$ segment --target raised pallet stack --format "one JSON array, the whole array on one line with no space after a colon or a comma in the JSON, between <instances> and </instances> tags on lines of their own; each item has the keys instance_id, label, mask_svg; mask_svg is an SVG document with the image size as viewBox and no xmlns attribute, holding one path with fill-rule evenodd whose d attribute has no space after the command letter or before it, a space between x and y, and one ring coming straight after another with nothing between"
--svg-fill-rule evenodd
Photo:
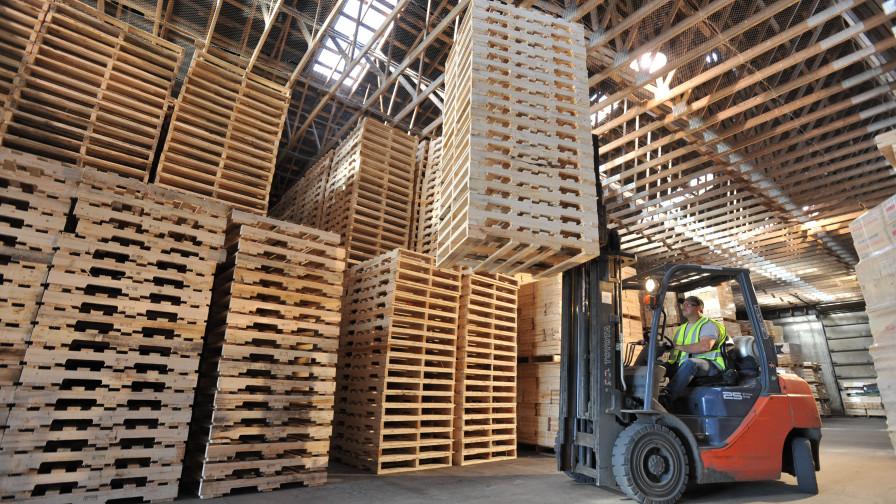
<instances>
[{"instance_id":1,"label":"raised pallet stack","mask_svg":"<svg viewBox=\"0 0 896 504\"><path fill-rule=\"evenodd\" d=\"M463 465L516 458L516 436L517 320L517 301L518 281L512 277L499 274L474 274L462 276L457 354L457 373L455 393L456 412L454 442L454 465Z\"/></svg>"},{"instance_id":2,"label":"raised pallet stack","mask_svg":"<svg viewBox=\"0 0 896 504\"><path fill-rule=\"evenodd\" d=\"M441 174L442 146L442 137L431 139L428 145L428 152L426 158L426 164L420 176L421 187L419 201L419 208L416 220L413 224L416 229L416 237L414 245L416 251L433 256L437 255L437 232L438 234L440 199L439 186Z\"/></svg>"},{"instance_id":3,"label":"raised pallet stack","mask_svg":"<svg viewBox=\"0 0 896 504\"><path fill-rule=\"evenodd\" d=\"M43 158L0 148L0 439L5 428L9 405L12 401L16 384L19 380L26 351L28 345L57 242L65 226L80 173L79 169ZM0 468L0 478L6 473Z\"/></svg>"},{"instance_id":4,"label":"raised pallet stack","mask_svg":"<svg viewBox=\"0 0 896 504\"><path fill-rule=\"evenodd\" d=\"M347 288L344 300L337 383L336 406L331 457L344 463L379 474L391 473L450 466L452 462L455 376L460 274L451 270L436 268L432 257L398 249L352 267L347 274Z\"/></svg>"},{"instance_id":5,"label":"raised pallet stack","mask_svg":"<svg viewBox=\"0 0 896 504\"><path fill-rule=\"evenodd\" d=\"M267 491L284 486L324 484L326 478L333 409L345 253L337 235L236 210L232 213L226 239L227 259L216 276L213 301L190 432L184 485L203 498L218 497L239 490Z\"/></svg>"},{"instance_id":6,"label":"raised pallet stack","mask_svg":"<svg viewBox=\"0 0 896 504\"><path fill-rule=\"evenodd\" d=\"M94 168L147 181L177 72L183 58L183 48L106 16L100 16L97 10L77 1L55 0L44 2L5 0L4 21L11 18L9 37L2 37L10 50L0 81L9 81L9 76L15 74L5 98L5 107L0 113L0 145L88 168ZM30 26L35 32L26 34Z\"/></svg>"},{"instance_id":7,"label":"raised pallet stack","mask_svg":"<svg viewBox=\"0 0 896 504\"><path fill-rule=\"evenodd\" d=\"M44 496L47 502L144 498L152 501L173 499L177 494L215 268L224 239L226 208L203 199L105 173L84 170L77 188L71 228L59 238L20 380L14 394L7 430L0 443L0 457L4 462L3 497L17 499Z\"/></svg>"},{"instance_id":8,"label":"raised pallet stack","mask_svg":"<svg viewBox=\"0 0 896 504\"><path fill-rule=\"evenodd\" d=\"M437 261L444 266L464 265L480 271L510 274L527 273L547 277L595 257L599 253L595 173L592 147L584 32L581 24L566 21L538 11L489 0L473 0L456 34L446 65L445 78L446 95L443 128L443 170L440 187L441 198Z\"/></svg>"},{"instance_id":9,"label":"raised pallet stack","mask_svg":"<svg viewBox=\"0 0 896 504\"><path fill-rule=\"evenodd\" d=\"M266 213L270 188L273 177L278 147L290 100L290 90L283 85L266 79L207 53L196 52L176 104L159 164L157 179L158 184L218 199L238 208L261 214Z\"/></svg>"}]
</instances>

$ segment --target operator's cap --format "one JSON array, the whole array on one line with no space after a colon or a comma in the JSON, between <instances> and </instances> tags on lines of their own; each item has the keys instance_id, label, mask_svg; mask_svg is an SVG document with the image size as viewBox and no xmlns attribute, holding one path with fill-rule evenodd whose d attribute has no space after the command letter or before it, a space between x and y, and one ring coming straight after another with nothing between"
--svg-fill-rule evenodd
<instances>
[{"instance_id":1,"label":"operator's cap","mask_svg":"<svg viewBox=\"0 0 896 504\"><path fill-rule=\"evenodd\" d=\"M688 296L682 301L685 302L691 303L702 308L704 307L704 303L699 297L695 296Z\"/></svg>"}]
</instances>

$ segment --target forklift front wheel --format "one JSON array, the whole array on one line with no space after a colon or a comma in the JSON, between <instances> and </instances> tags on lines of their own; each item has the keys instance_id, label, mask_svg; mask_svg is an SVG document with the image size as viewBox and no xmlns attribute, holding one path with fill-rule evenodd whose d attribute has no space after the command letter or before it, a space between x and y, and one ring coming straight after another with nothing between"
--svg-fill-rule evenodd
<instances>
[{"instance_id":1,"label":"forklift front wheel","mask_svg":"<svg viewBox=\"0 0 896 504\"><path fill-rule=\"evenodd\" d=\"M818 493L818 489L815 470L815 465L812 448L810 440L803 437L795 437L791 442L792 457L795 475L797 479L798 488L800 492L814 495Z\"/></svg>"},{"instance_id":2,"label":"forklift front wheel","mask_svg":"<svg viewBox=\"0 0 896 504\"><path fill-rule=\"evenodd\" d=\"M660 424L636 422L625 429L616 440L613 451L613 469L615 478L619 486L627 496L642 504L672 504L679 500L687 485L689 473L688 458L684 446L676 434L668 428Z\"/></svg>"}]
</instances>

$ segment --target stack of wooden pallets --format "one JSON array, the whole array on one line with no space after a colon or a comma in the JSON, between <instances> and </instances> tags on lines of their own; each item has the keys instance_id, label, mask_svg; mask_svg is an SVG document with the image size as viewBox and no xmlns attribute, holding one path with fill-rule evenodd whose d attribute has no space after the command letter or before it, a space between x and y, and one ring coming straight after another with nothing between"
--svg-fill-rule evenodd
<instances>
[{"instance_id":1,"label":"stack of wooden pallets","mask_svg":"<svg viewBox=\"0 0 896 504\"><path fill-rule=\"evenodd\" d=\"M419 209L414 226L416 230L416 236L414 247L416 251L429 255L435 256L437 252L437 238L440 200L439 186L441 174L442 144L442 137L430 141L428 145L428 152L423 170L419 175L420 183Z\"/></svg>"},{"instance_id":2,"label":"stack of wooden pallets","mask_svg":"<svg viewBox=\"0 0 896 504\"><path fill-rule=\"evenodd\" d=\"M428 163L430 141L423 139L418 142L415 158L415 163L413 175L413 195L411 208L410 225L410 234L408 244L408 249L420 252L418 248L419 236L419 222L421 209L423 186L423 181Z\"/></svg>"},{"instance_id":3,"label":"stack of wooden pallets","mask_svg":"<svg viewBox=\"0 0 896 504\"><path fill-rule=\"evenodd\" d=\"M157 184L219 199L235 207L262 214L266 212L270 187L273 177L278 146L290 99L290 91L283 85L270 81L207 53L196 52L176 104L159 164Z\"/></svg>"},{"instance_id":4,"label":"stack of wooden pallets","mask_svg":"<svg viewBox=\"0 0 896 504\"><path fill-rule=\"evenodd\" d=\"M26 351L50 266L58 239L64 228L80 174L79 169L32 155L15 152L0 147L0 439L5 428L9 405L12 401L15 385L19 380ZM0 479L6 473L0 467Z\"/></svg>"},{"instance_id":5,"label":"stack of wooden pallets","mask_svg":"<svg viewBox=\"0 0 896 504\"><path fill-rule=\"evenodd\" d=\"M592 150L584 33L582 25L533 10L490 0L473 0L458 30L445 69L446 94L443 129L444 146L437 258L440 266L463 265L481 271L549 276L592 258L599 253L595 175Z\"/></svg>"},{"instance_id":6,"label":"stack of wooden pallets","mask_svg":"<svg viewBox=\"0 0 896 504\"><path fill-rule=\"evenodd\" d=\"M431 257L398 249L352 267L347 276L337 382L336 413L333 432L332 457L342 462L380 474L448 466L452 464L452 444L454 409L454 394L460 277L456 271L436 268Z\"/></svg>"},{"instance_id":7,"label":"stack of wooden pallets","mask_svg":"<svg viewBox=\"0 0 896 504\"><path fill-rule=\"evenodd\" d=\"M333 412L342 287L345 255L337 235L234 210L227 234L227 259L216 276L214 296L191 427L184 482L202 498L224 495L238 489L272 490L285 485L312 485L325 483Z\"/></svg>"},{"instance_id":8,"label":"stack of wooden pallets","mask_svg":"<svg viewBox=\"0 0 896 504\"><path fill-rule=\"evenodd\" d=\"M332 163L332 151L326 154L307 170L303 177L283 194L279 202L271 209L270 214L279 219L295 223L299 223L316 228L320 228L325 209L323 204Z\"/></svg>"},{"instance_id":9,"label":"stack of wooden pallets","mask_svg":"<svg viewBox=\"0 0 896 504\"><path fill-rule=\"evenodd\" d=\"M34 1L30 0L4 0L3 69L0 73L0 82L4 82L4 108L0 113L0 145L81 166L113 172L142 180L147 180L183 50L179 46L99 14L96 10L80 2L65 0Z\"/></svg>"},{"instance_id":10,"label":"stack of wooden pallets","mask_svg":"<svg viewBox=\"0 0 896 504\"><path fill-rule=\"evenodd\" d=\"M4 476L4 498L48 495L49 502L145 498L152 501L176 497L216 263L224 240L226 209L210 201L94 170L85 170L80 177L71 227L60 237L34 327L0 449Z\"/></svg>"},{"instance_id":11,"label":"stack of wooden pallets","mask_svg":"<svg viewBox=\"0 0 896 504\"><path fill-rule=\"evenodd\" d=\"M499 274L477 273L463 275L460 303L460 321L457 352L457 376L455 394L456 412L454 442L454 465L460 465L516 458L516 437L517 316L517 301L518 281L512 277Z\"/></svg>"},{"instance_id":12,"label":"stack of wooden pallets","mask_svg":"<svg viewBox=\"0 0 896 504\"><path fill-rule=\"evenodd\" d=\"M354 265L399 247L408 248L414 184L415 156L417 145L416 138L369 118L364 120L332 153L332 164L326 176L312 168L296 185L316 188L310 191L291 190L277 206L277 216L288 219L295 214L294 222L315 226L341 235L346 249L349 264ZM289 209L290 201L294 207L320 209L295 211ZM323 198L317 184L326 179ZM320 215L320 222L315 222L314 215Z\"/></svg>"}]
</instances>

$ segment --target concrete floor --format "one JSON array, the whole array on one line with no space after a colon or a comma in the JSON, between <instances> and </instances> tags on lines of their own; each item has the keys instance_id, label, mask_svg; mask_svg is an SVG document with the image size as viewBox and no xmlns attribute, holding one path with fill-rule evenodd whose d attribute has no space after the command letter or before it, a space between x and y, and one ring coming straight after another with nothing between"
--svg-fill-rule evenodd
<instances>
[{"instance_id":1,"label":"concrete floor","mask_svg":"<svg viewBox=\"0 0 896 504\"><path fill-rule=\"evenodd\" d=\"M557 473L551 456L524 453L517 460L380 477L359 473L344 467L331 467L328 484L324 486L239 495L210 500L187 499L178 502L227 504L296 503L328 503L332 504L359 503L546 503L551 502L580 503L631 502L620 494L586 485L577 485L562 474ZM794 478L785 474L780 481L714 485L703 487L685 495L684 502L785 502L889 504L896 502L896 459L882 419L825 419L821 452L822 471L818 473L820 495L809 497L796 491Z\"/></svg>"}]
</instances>

